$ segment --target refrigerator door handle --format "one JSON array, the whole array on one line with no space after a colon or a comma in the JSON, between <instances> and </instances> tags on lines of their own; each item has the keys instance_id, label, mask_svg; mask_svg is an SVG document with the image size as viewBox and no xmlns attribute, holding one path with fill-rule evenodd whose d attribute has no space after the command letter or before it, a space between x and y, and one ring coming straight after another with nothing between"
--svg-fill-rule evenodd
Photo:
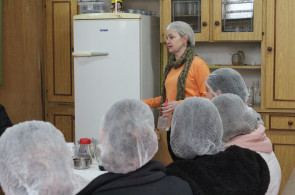
<instances>
[{"instance_id":1,"label":"refrigerator door handle","mask_svg":"<svg viewBox=\"0 0 295 195\"><path fill-rule=\"evenodd\" d=\"M73 51L72 56L77 57L85 57L100 56L106 56L110 54L107 52L74 52Z\"/></svg>"}]
</instances>

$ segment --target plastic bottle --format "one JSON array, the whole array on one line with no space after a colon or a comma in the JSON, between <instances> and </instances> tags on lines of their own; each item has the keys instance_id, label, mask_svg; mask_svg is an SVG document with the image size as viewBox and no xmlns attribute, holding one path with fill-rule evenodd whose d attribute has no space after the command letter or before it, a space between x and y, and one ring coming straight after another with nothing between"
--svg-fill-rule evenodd
<instances>
[{"instance_id":1,"label":"plastic bottle","mask_svg":"<svg viewBox=\"0 0 295 195\"><path fill-rule=\"evenodd\" d=\"M122 13L123 11L123 0L117 0L117 12ZM116 8L115 4L116 0L111 0L111 11L114 13L116 13Z\"/></svg>"}]
</instances>

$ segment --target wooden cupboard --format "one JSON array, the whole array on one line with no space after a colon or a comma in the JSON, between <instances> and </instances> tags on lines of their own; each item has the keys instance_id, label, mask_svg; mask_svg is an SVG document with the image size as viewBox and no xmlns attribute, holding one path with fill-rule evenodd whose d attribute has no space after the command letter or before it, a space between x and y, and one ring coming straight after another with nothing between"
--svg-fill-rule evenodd
<instances>
[{"instance_id":1,"label":"wooden cupboard","mask_svg":"<svg viewBox=\"0 0 295 195\"><path fill-rule=\"evenodd\" d=\"M294 63L295 61L295 40L294 36L295 28L295 15L294 11L295 5L295 1L291 0L268 0L266 3L267 8L265 37L266 37L265 43L263 49L264 49L266 65L266 84L266 95L267 93L266 104L266 108L278 108L295 109L295 67Z\"/></svg>"},{"instance_id":2,"label":"wooden cupboard","mask_svg":"<svg viewBox=\"0 0 295 195\"><path fill-rule=\"evenodd\" d=\"M281 193L284 188L286 183L295 166L295 157L294 159L295 153L295 113L291 111L285 111L284 113L282 109L281 112L274 110L268 110L268 112L261 111L263 112L261 114L267 130L266 133L272 142L273 146L273 150L278 160L281 167L282 175L281 185L280 188Z\"/></svg>"},{"instance_id":3,"label":"wooden cupboard","mask_svg":"<svg viewBox=\"0 0 295 195\"><path fill-rule=\"evenodd\" d=\"M193 11L189 11L193 8L189 8L194 4L189 4L185 5L184 2L191 3L191 1L169 0L161 0L160 3L160 40L162 44L166 41L165 34L167 26L173 21L184 21L190 24L195 31L195 37L197 42L222 41L262 41L262 20L263 0L255 0L253 6L253 20L249 23L253 23L252 32L235 32L235 29L229 30L225 30L223 22L226 22L222 18L224 7L227 1L217 0L198 0L192 1L198 6L200 10L195 12ZM242 25L246 21L240 21L234 20L235 24L237 28ZM188 12L181 10L186 7L188 8ZM236 31L243 31L241 28ZM244 3L244 1L236 3ZM194 28L196 26L196 31ZM179 3L183 3L179 5Z\"/></svg>"},{"instance_id":4,"label":"wooden cupboard","mask_svg":"<svg viewBox=\"0 0 295 195\"><path fill-rule=\"evenodd\" d=\"M44 75L45 83L45 120L49 121L62 131L67 141L72 143L74 140L74 127L73 123L74 117L74 76L72 51L73 49L73 16L77 14L77 0L46 0L46 28L45 32L46 36L45 47L45 62Z\"/></svg>"},{"instance_id":5,"label":"wooden cupboard","mask_svg":"<svg viewBox=\"0 0 295 195\"><path fill-rule=\"evenodd\" d=\"M295 100L295 87L294 83L295 73L295 69L293 63L295 60L294 51L295 53L295 41L293 33L295 29L295 15L294 11L295 5L295 1L291 0L265 0L264 29L265 33L261 48L262 60L265 64L265 66L262 77L263 79L265 89L263 110L266 112L271 112L265 114L266 120L267 135L272 140L274 151L279 161L282 171L282 179L280 191L281 193L291 173L295 166Z\"/></svg>"},{"instance_id":6,"label":"wooden cupboard","mask_svg":"<svg viewBox=\"0 0 295 195\"><path fill-rule=\"evenodd\" d=\"M67 142L74 142L75 138L75 124L74 109L72 105L62 104L54 104L48 108L47 116L46 117L48 121L55 125L57 129L58 129L63 133L65 138Z\"/></svg>"}]
</instances>

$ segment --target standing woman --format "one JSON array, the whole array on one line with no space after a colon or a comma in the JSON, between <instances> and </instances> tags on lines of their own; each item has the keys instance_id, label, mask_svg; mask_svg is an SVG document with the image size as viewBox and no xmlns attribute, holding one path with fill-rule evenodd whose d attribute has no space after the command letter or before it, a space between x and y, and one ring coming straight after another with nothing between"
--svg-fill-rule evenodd
<instances>
[{"instance_id":1,"label":"standing woman","mask_svg":"<svg viewBox=\"0 0 295 195\"><path fill-rule=\"evenodd\" d=\"M187 23L180 21L176 21L168 25L166 32L166 44L168 48L169 56L168 62L164 70L161 96L144 100L142 100L152 108L162 107L161 108L162 115L167 116L171 116L176 106L182 102L185 98L194 96L201 97L205 97L207 91L205 83L206 79L210 73L208 66L201 58L197 57L194 50L195 42L195 36L193 30ZM168 149L173 159L178 158L173 153L170 146L170 131L168 131L167 136ZM168 103L166 107L165 101L168 97Z\"/></svg>"}]
</instances>

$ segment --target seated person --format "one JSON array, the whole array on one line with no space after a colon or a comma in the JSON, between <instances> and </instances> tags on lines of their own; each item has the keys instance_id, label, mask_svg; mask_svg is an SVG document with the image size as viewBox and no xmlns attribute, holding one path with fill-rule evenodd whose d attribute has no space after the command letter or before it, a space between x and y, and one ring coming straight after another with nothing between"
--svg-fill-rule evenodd
<instances>
[{"instance_id":1,"label":"seated person","mask_svg":"<svg viewBox=\"0 0 295 195\"><path fill-rule=\"evenodd\" d=\"M175 161L167 166L167 174L177 176L187 181L193 190L193 194L223 195L236 194L234 195L251 194L265 194L269 184L269 171L266 163L260 155L253 151L236 146L230 146L225 151L221 151L223 146L222 139L223 133L222 122L217 109L209 99L197 97L192 97L184 100L181 104L176 107L172 120L171 135L171 146L173 151L176 155L184 160Z\"/></svg>"},{"instance_id":2,"label":"seated person","mask_svg":"<svg viewBox=\"0 0 295 195\"><path fill-rule=\"evenodd\" d=\"M240 73L233 69L229 68L221 68L212 72L207 78L205 83L206 83L207 92L206 97L210 99L221 94L226 93L230 93L238 95L243 101L247 106L247 104L248 99L249 95L248 90L244 81L244 80L240 74ZM255 113L255 114L261 125L265 125L261 118L260 114L251 108L253 113Z\"/></svg>"},{"instance_id":3,"label":"seated person","mask_svg":"<svg viewBox=\"0 0 295 195\"><path fill-rule=\"evenodd\" d=\"M216 106L219 112L220 116L222 120L224 133L223 135L223 139L226 143L225 148L227 148L232 145L236 145L243 148L247 148L256 152L260 154L266 162L268 166L270 173L270 183L266 194L277 195L279 192L281 180L281 169L278 161L272 149L272 145L271 141L267 137L265 133L265 127L259 124L257 118L249 108L244 103L240 97L234 94L222 94L212 99L212 103Z\"/></svg>"},{"instance_id":4,"label":"seated person","mask_svg":"<svg viewBox=\"0 0 295 195\"><path fill-rule=\"evenodd\" d=\"M10 120L3 105L0 104L0 137L6 129L7 128L12 126L13 125Z\"/></svg>"},{"instance_id":5,"label":"seated person","mask_svg":"<svg viewBox=\"0 0 295 195\"><path fill-rule=\"evenodd\" d=\"M32 194L47 195L65 195L74 194L86 184L82 178L74 174L73 163L70 152L66 144L63 134L51 124L47 122L37 121L30 121L15 125L7 129L0 138L0 180L1 186L5 194L26 195Z\"/></svg>"},{"instance_id":6,"label":"seated person","mask_svg":"<svg viewBox=\"0 0 295 195\"><path fill-rule=\"evenodd\" d=\"M127 99L116 102L107 112L102 119L100 132L101 156L101 160L105 169L108 173L101 175L96 178L77 195L83 194L87 195L91 194L110 195L117 194L122 195L126 194L131 195L169 195L192 194L191 189L188 183L179 178L172 176L167 176L165 172L165 168L160 162L152 161L151 160L157 151L158 147L158 142L157 137L154 131L154 118L152 112L148 106L139 100L131 99Z\"/></svg>"}]
</instances>

